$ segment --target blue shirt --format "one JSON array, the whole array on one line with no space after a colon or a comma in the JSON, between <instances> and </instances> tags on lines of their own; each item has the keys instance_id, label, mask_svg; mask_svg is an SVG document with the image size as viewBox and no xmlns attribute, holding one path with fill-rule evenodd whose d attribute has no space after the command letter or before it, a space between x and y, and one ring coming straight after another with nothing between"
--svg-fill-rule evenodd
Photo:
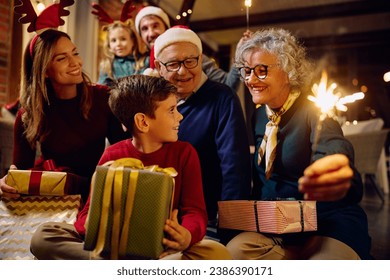
<instances>
[{"instance_id":1,"label":"blue shirt","mask_svg":"<svg viewBox=\"0 0 390 280\"><path fill-rule=\"evenodd\" d=\"M135 74L142 74L144 70L148 67L149 63L149 56L146 57L144 63L144 67L138 70L135 69L136 63L136 62L133 55L128 55L130 56L122 57L118 57L116 56L112 64L113 77L116 79L123 77L128 76ZM99 75L98 85L99 84L104 84L110 86L111 86L113 81L110 77L109 78L107 73L101 71Z\"/></svg>"}]
</instances>

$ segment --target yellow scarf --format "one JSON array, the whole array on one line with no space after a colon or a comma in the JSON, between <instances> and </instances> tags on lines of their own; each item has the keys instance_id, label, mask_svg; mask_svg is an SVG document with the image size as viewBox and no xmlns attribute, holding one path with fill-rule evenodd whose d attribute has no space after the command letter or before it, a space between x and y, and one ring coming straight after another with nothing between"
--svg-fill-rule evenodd
<instances>
[{"instance_id":1,"label":"yellow scarf","mask_svg":"<svg viewBox=\"0 0 390 280\"><path fill-rule=\"evenodd\" d=\"M266 172L265 172L267 181L269 179L272 173L272 168L276 153L277 138L278 126L280 122L282 116L293 104L300 94L300 92L291 92L288 97L286 101L278 112L274 112L267 104L266 107L266 111L269 121L266 126L265 134L261 143L258 150L258 164L259 166L264 155L266 159Z\"/></svg>"}]
</instances>

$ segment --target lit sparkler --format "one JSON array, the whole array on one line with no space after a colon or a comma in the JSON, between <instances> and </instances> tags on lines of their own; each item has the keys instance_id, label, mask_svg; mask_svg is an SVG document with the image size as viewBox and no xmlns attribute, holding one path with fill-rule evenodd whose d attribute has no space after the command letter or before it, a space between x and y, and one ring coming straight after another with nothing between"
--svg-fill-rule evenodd
<instances>
[{"instance_id":1,"label":"lit sparkler","mask_svg":"<svg viewBox=\"0 0 390 280\"><path fill-rule=\"evenodd\" d=\"M247 26L247 30L249 30L249 9L252 5L252 0L245 0L245 4L244 4L246 8L246 16Z\"/></svg>"},{"instance_id":2,"label":"lit sparkler","mask_svg":"<svg viewBox=\"0 0 390 280\"><path fill-rule=\"evenodd\" d=\"M336 117L336 110L341 111L347 111L346 103L352 103L356 101L364 98L364 92L358 92L351 95L346 96L342 97L340 93L333 93L337 87L337 83L333 83L327 88L327 82L328 78L327 74L324 70L322 73L321 79L319 84L313 84L312 91L315 96L309 95L308 98L309 100L315 103L316 106L320 108L321 112L319 118L316 129L315 134L313 146L313 153L315 152L317 147L320 133L322 129L322 123L327 117L334 118Z\"/></svg>"}]
</instances>

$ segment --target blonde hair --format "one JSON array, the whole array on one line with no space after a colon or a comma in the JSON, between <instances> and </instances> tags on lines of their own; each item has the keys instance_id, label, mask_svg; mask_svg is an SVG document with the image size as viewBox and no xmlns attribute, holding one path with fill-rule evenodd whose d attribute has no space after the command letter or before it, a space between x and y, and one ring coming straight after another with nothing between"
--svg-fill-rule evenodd
<instances>
[{"instance_id":1,"label":"blonde hair","mask_svg":"<svg viewBox=\"0 0 390 280\"><path fill-rule=\"evenodd\" d=\"M30 44L28 44L24 52L23 64L21 77L20 98L21 107L23 108L22 119L25 129L25 135L27 140L33 148L36 146L36 141L42 141L46 136L50 129L46 124L46 114L50 107L50 100L55 99L55 92L46 76L48 66L52 59L54 48L60 38L64 37L71 40L68 34L54 29L49 29L39 35L33 46L32 53L30 53ZM92 103L92 94L89 89L90 80L87 75L83 72L83 82L77 85L77 92L81 94L81 102L80 111L84 118L88 120L88 116Z\"/></svg>"},{"instance_id":2,"label":"blonde hair","mask_svg":"<svg viewBox=\"0 0 390 280\"><path fill-rule=\"evenodd\" d=\"M110 49L110 43L109 36L111 31L117 28L122 28L130 33L130 38L133 42L133 49L131 53L133 56L136 63L135 70L138 71L145 67L146 53L142 51L140 45L138 36L133 27L132 20L127 20L126 22L118 21L114 21L113 23L103 26L103 29L106 33L105 41L103 45L103 53L104 57L102 59L100 63L100 67L101 71L107 74L109 78L114 79L113 72L113 67L112 67L115 56Z\"/></svg>"}]
</instances>

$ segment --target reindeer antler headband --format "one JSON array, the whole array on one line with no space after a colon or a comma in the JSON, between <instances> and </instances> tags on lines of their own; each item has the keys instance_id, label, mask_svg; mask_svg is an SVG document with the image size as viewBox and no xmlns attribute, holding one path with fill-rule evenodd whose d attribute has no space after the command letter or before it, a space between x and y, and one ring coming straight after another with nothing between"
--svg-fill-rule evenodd
<instances>
[{"instance_id":1,"label":"reindeer antler headband","mask_svg":"<svg viewBox=\"0 0 390 280\"><path fill-rule=\"evenodd\" d=\"M32 56L34 46L37 39L40 34L47 29L55 29L64 24L66 22L60 17L67 16L71 13L63 8L70 6L74 4L74 0L60 0L58 4L53 4L44 9L38 17L30 1L31 0L19 0L20 4L15 6L14 11L18 14L24 15L19 18L19 22L23 24L31 23L30 24L27 29L28 32L35 32L37 33L32 40L30 44L30 53Z\"/></svg>"},{"instance_id":2,"label":"reindeer antler headband","mask_svg":"<svg viewBox=\"0 0 390 280\"><path fill-rule=\"evenodd\" d=\"M92 7L95 9L91 13L97 16L99 21L111 24L115 22L115 20L110 17L99 4L95 3L92 3ZM136 8L136 6L132 5L133 1L129 0L123 4L120 20L120 21L124 23L128 20L132 18L131 12L132 13Z\"/></svg>"}]
</instances>

